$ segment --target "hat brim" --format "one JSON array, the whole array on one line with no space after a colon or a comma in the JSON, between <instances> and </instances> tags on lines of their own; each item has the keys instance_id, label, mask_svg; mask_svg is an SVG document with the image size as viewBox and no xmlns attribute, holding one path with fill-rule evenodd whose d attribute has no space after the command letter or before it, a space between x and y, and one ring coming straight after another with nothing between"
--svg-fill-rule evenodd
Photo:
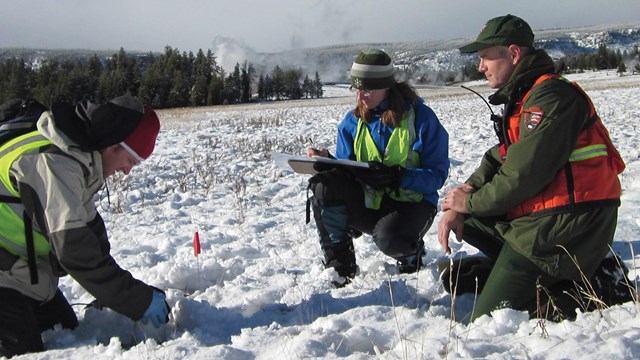
<instances>
[{"instance_id":1,"label":"hat brim","mask_svg":"<svg viewBox=\"0 0 640 360\"><path fill-rule=\"evenodd\" d=\"M469 44L463 46L459 48L459 51L463 53L474 53L487 48L495 46L499 46L497 44L493 43L487 43L475 41Z\"/></svg>"}]
</instances>

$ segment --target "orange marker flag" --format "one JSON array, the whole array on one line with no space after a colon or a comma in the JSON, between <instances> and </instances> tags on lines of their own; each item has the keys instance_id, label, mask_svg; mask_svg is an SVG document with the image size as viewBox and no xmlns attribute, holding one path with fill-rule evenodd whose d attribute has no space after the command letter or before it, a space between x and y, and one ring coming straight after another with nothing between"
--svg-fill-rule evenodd
<instances>
[{"instance_id":1,"label":"orange marker flag","mask_svg":"<svg viewBox=\"0 0 640 360\"><path fill-rule=\"evenodd\" d=\"M194 234L193 242L194 254L196 257L201 253L201 247L200 243L199 234L197 230Z\"/></svg>"}]
</instances>

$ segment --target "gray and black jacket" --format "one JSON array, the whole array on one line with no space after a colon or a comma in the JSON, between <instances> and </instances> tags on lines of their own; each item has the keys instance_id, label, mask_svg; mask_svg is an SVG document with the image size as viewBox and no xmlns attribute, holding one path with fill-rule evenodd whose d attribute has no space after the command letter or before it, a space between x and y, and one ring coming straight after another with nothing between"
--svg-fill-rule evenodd
<instances>
[{"instance_id":1,"label":"gray and black jacket","mask_svg":"<svg viewBox=\"0 0 640 360\"><path fill-rule=\"evenodd\" d=\"M11 181L20 193L21 204L30 216L35 230L43 234L50 241L51 253L37 257L38 283L31 284L29 267L26 259L13 256L15 262L0 272L0 287L10 288L38 301L49 301L57 291L59 276L69 274L101 304L135 320L142 317L151 300L153 288L137 279L119 266L110 254L110 245L104 223L94 204L94 195L104 184L100 151L84 151L56 127L52 113L46 111L38 121L38 131L53 143L47 151L37 150L22 155L11 165L10 172Z\"/></svg>"}]
</instances>

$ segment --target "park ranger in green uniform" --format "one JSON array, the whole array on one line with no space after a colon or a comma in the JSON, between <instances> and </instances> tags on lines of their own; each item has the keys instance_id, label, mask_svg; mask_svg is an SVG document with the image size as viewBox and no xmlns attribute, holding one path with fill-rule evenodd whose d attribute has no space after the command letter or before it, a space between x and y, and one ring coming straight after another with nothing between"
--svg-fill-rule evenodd
<instances>
[{"instance_id":1,"label":"park ranger in green uniform","mask_svg":"<svg viewBox=\"0 0 640 360\"><path fill-rule=\"evenodd\" d=\"M506 15L489 20L474 42L460 48L463 53L477 53L480 71L486 76L489 86L498 90L488 99L492 105L504 105L502 116L493 118L499 143L486 152L480 165L462 186L449 191L440 206L444 213L438 226L439 241L445 252L450 253L448 240L450 232L483 252L487 256L471 266L461 266L452 278L475 282L460 284L461 289L474 290L476 276L480 281L480 293L472 319L488 314L495 309L505 307L529 311L530 315L558 319L575 317L574 309L581 306L564 293L584 278L589 279L596 271L610 249L616 227L621 188L618 176L624 169L624 163L611 141L588 96L575 84L569 82L554 72L554 63L545 51L533 47L534 34L528 24L518 16Z\"/></svg>"}]
</instances>

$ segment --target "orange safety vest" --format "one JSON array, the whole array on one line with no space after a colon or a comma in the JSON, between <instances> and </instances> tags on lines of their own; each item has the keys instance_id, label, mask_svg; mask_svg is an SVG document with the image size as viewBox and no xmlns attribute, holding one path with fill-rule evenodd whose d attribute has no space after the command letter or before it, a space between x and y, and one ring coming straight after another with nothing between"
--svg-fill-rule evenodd
<instances>
[{"instance_id":1,"label":"orange safety vest","mask_svg":"<svg viewBox=\"0 0 640 360\"><path fill-rule=\"evenodd\" d=\"M607 206L620 206L621 186L617 175L621 173L625 167L624 162L611 141L608 132L596 112L593 103L583 90L576 83L570 82L587 100L589 105L591 122L579 134L577 141L567 164L557 173L555 177L543 190L512 209L507 213L507 217L511 219L534 214L540 216L553 213L570 212L582 209ZM524 104L531 93L531 88L520 101L516 103L513 114L509 118L508 137L512 144L520 140L520 118L522 114ZM546 80L559 78L568 81L557 74L545 74L536 80L532 88Z\"/></svg>"}]
</instances>

